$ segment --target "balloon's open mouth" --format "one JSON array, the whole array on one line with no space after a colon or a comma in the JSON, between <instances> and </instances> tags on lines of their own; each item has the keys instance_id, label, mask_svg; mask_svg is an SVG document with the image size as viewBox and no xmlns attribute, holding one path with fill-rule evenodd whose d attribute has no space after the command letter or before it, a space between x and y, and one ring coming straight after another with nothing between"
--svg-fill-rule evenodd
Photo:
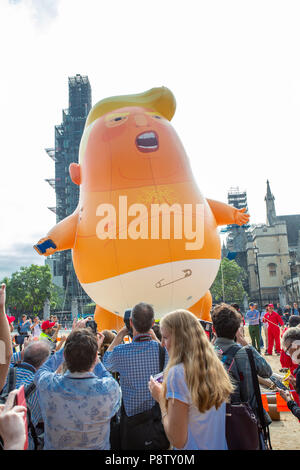
<instances>
[{"instance_id":1,"label":"balloon's open mouth","mask_svg":"<svg viewBox=\"0 0 300 470\"><path fill-rule=\"evenodd\" d=\"M145 132L141 134L138 135L136 139L136 145L139 150L143 152L152 152L157 150L159 146L158 141L158 137L156 133L152 131L148 132Z\"/></svg>"}]
</instances>

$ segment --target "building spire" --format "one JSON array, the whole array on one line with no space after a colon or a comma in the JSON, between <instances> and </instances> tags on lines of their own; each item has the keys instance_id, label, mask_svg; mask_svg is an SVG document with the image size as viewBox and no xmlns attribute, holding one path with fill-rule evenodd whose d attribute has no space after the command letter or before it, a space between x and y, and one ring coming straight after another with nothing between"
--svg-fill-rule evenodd
<instances>
[{"instance_id":1,"label":"building spire","mask_svg":"<svg viewBox=\"0 0 300 470\"><path fill-rule=\"evenodd\" d=\"M267 193L266 197L269 199L273 199L271 198L275 199L271 192L269 180L267 180Z\"/></svg>"},{"instance_id":2,"label":"building spire","mask_svg":"<svg viewBox=\"0 0 300 470\"><path fill-rule=\"evenodd\" d=\"M275 198L271 192L269 180L267 180L267 192L265 197L266 205L266 215L267 225L271 226L275 224L277 216L276 215L275 202Z\"/></svg>"}]
</instances>

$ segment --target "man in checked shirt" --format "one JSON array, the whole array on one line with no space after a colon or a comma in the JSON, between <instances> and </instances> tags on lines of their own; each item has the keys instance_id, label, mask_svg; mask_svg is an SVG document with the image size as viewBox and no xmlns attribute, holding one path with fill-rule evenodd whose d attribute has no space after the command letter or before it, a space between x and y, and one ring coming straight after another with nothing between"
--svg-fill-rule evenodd
<instances>
[{"instance_id":1,"label":"man in checked shirt","mask_svg":"<svg viewBox=\"0 0 300 470\"><path fill-rule=\"evenodd\" d=\"M139 303L132 309L130 322L133 332L133 338L132 343L122 344L124 337L130 334L126 326L120 331L105 353L103 359L104 366L111 372L118 372L120 376L120 383L125 411L127 416L131 416L149 410L154 406L155 402L149 391L148 384L150 377L160 372L159 361L159 349L160 343L152 329L154 322L154 312L151 305L144 303ZM164 368L169 358L165 349L165 359Z\"/></svg>"}]
</instances>

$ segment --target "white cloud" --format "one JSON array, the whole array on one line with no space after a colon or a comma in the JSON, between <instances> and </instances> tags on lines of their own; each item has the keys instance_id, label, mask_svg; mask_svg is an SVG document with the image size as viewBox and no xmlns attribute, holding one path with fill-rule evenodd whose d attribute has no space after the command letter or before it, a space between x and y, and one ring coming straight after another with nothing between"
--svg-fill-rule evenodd
<instances>
[{"instance_id":1,"label":"white cloud","mask_svg":"<svg viewBox=\"0 0 300 470\"><path fill-rule=\"evenodd\" d=\"M32 17L35 23L39 25L44 25L53 20L57 17L58 13L58 6L60 0L9 0L9 4L16 6L23 6L29 10Z\"/></svg>"},{"instance_id":2,"label":"white cloud","mask_svg":"<svg viewBox=\"0 0 300 470\"><path fill-rule=\"evenodd\" d=\"M14 243L7 251L0 253L0 280L7 276L9 277L12 273L17 271L23 266L28 266L32 264L43 265L45 264L45 258L40 256L33 250L31 244L21 243Z\"/></svg>"}]
</instances>

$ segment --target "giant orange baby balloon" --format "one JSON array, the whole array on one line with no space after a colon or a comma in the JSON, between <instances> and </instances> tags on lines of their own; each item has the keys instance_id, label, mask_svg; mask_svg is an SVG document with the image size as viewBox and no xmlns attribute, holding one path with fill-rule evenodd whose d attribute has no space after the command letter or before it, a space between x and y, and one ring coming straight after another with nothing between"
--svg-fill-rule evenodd
<instances>
[{"instance_id":1,"label":"giant orange baby balloon","mask_svg":"<svg viewBox=\"0 0 300 470\"><path fill-rule=\"evenodd\" d=\"M209 289L215 278L220 264L221 248L217 227L221 225L234 224L242 225L248 221L249 215L226 204L204 198L195 183L188 159L180 140L170 123L175 111L175 98L169 89L162 87L153 89L141 94L113 97L98 102L91 110L87 118L79 152L79 163L71 163L69 170L72 181L81 187L78 206L74 213L56 225L37 245L46 257L56 251L72 249L74 267L78 278L83 288L96 303L95 317L101 329L119 327L125 310L142 301L152 304L158 319L169 311L179 308L189 309L201 318L208 319L211 302Z\"/></svg>"}]
</instances>

